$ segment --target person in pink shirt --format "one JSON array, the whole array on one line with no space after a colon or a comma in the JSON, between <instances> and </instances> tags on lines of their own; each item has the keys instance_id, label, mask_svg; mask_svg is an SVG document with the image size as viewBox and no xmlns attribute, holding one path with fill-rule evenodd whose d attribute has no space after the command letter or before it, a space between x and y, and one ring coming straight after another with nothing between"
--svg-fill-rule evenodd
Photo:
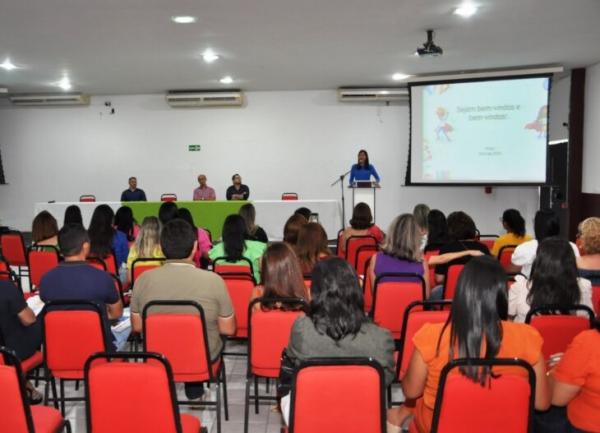
<instances>
[{"instance_id":1,"label":"person in pink shirt","mask_svg":"<svg viewBox=\"0 0 600 433\"><path fill-rule=\"evenodd\" d=\"M206 268L208 263L208 252L213 246L210 238L208 234L204 229L195 226L193 218L190 211L185 208L180 208L177 214L177 218L183 219L190 224L197 234L198 241L198 245L196 253L194 257L194 261L197 267Z\"/></svg>"},{"instance_id":2,"label":"person in pink shirt","mask_svg":"<svg viewBox=\"0 0 600 433\"><path fill-rule=\"evenodd\" d=\"M198 175L199 188L194 189L193 196L193 201L208 200L216 200L215 190L206 184L207 180L206 176L202 174Z\"/></svg>"}]
</instances>

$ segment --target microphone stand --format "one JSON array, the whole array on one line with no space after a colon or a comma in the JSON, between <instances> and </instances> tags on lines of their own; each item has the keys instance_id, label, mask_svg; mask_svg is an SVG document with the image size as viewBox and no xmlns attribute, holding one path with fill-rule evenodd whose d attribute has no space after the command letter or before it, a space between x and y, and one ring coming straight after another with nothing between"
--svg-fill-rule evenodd
<instances>
[{"instance_id":1,"label":"microphone stand","mask_svg":"<svg viewBox=\"0 0 600 433\"><path fill-rule=\"evenodd\" d=\"M345 200L344 185L344 181L345 177L349 174L351 170L348 170L348 171L340 175L330 186L334 186L335 184L339 182L340 183L341 191L342 215L342 231L345 227Z\"/></svg>"}]
</instances>

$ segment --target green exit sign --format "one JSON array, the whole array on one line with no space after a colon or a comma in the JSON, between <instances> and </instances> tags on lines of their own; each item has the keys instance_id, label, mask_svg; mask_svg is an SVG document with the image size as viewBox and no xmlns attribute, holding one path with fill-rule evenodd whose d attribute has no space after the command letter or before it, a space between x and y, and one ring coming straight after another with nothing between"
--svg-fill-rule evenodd
<instances>
[{"instance_id":1,"label":"green exit sign","mask_svg":"<svg viewBox=\"0 0 600 433\"><path fill-rule=\"evenodd\" d=\"M201 145L197 144L190 144L188 147L188 151L192 152L195 151L200 151L201 149Z\"/></svg>"}]
</instances>

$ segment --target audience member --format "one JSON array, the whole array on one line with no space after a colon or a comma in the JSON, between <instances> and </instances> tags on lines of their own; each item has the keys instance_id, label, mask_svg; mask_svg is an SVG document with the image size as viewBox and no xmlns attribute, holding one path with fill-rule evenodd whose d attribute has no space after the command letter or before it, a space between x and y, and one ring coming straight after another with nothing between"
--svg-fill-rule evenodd
<instances>
[{"instance_id":1,"label":"audience member","mask_svg":"<svg viewBox=\"0 0 600 433\"><path fill-rule=\"evenodd\" d=\"M32 243L39 246L57 246L58 242L58 225L56 220L49 212L44 210L37 214L32 223Z\"/></svg>"},{"instance_id":2,"label":"audience member","mask_svg":"<svg viewBox=\"0 0 600 433\"><path fill-rule=\"evenodd\" d=\"M427 234L425 251L438 249L445 244L449 242L447 221L444 213L436 209L432 209L427 215Z\"/></svg>"},{"instance_id":3,"label":"audience member","mask_svg":"<svg viewBox=\"0 0 600 433\"><path fill-rule=\"evenodd\" d=\"M158 217L150 216L143 219L139 234L134 244L130 249L127 261L128 277L128 281L132 281L132 276L133 262L139 258L164 258L160 245L160 227ZM136 266L160 265L160 261L145 261L143 262L139 262Z\"/></svg>"},{"instance_id":4,"label":"audience member","mask_svg":"<svg viewBox=\"0 0 600 433\"><path fill-rule=\"evenodd\" d=\"M90 240L90 257L95 257L103 259L114 253L117 269L120 269L127 259L129 251L128 241L125 234L115 229L113 225L114 213L110 206L103 204L96 207L93 214L88 231Z\"/></svg>"},{"instance_id":5,"label":"audience member","mask_svg":"<svg viewBox=\"0 0 600 433\"><path fill-rule=\"evenodd\" d=\"M213 245L207 232L203 229L195 226L192 215L188 208L182 208L178 210L178 218L182 219L190 224L190 225L197 234L198 247L194 257L194 261L197 267L206 268L208 263L208 253ZM204 262L205 266L201 266Z\"/></svg>"},{"instance_id":6,"label":"audience member","mask_svg":"<svg viewBox=\"0 0 600 433\"><path fill-rule=\"evenodd\" d=\"M312 212L309 208L305 207L301 207L297 209L296 209L294 213L297 214L304 216L307 221L309 221L312 214Z\"/></svg>"},{"instance_id":7,"label":"audience member","mask_svg":"<svg viewBox=\"0 0 600 433\"><path fill-rule=\"evenodd\" d=\"M197 179L200 186L193 190L193 201L212 201L216 200L216 195L215 190L207 185L207 179L204 174L200 174Z\"/></svg>"},{"instance_id":8,"label":"audience member","mask_svg":"<svg viewBox=\"0 0 600 433\"><path fill-rule=\"evenodd\" d=\"M546 238L555 237L560 235L560 221L557 214L551 210L540 210L536 212L534 220L534 229L535 239L524 242L517 246L513 252L511 260L513 265L520 268L520 272L528 279L531 272L531 267L534 261L539 244ZM577 246L573 243L570 244L576 257L580 256Z\"/></svg>"},{"instance_id":9,"label":"audience member","mask_svg":"<svg viewBox=\"0 0 600 433\"><path fill-rule=\"evenodd\" d=\"M145 193L143 190L137 188L137 177L130 177L128 181L130 187L124 191L121 196L121 202L138 201L147 201Z\"/></svg>"},{"instance_id":10,"label":"audience member","mask_svg":"<svg viewBox=\"0 0 600 433\"><path fill-rule=\"evenodd\" d=\"M81 210L78 205L70 205L65 209L64 220L63 225L72 224L78 224L83 225L83 220Z\"/></svg>"},{"instance_id":11,"label":"audience member","mask_svg":"<svg viewBox=\"0 0 600 433\"><path fill-rule=\"evenodd\" d=\"M301 227L298 236L296 247L296 253L300 262L301 267L303 274L311 274L313 269L317 262L331 256L331 252L328 247L328 242L327 235L323 227L318 223L307 223Z\"/></svg>"},{"instance_id":12,"label":"audience member","mask_svg":"<svg viewBox=\"0 0 600 433\"><path fill-rule=\"evenodd\" d=\"M590 217L581 222L578 228L580 241L585 254L577 258L577 266L581 277L589 279L593 285L600 285L600 218L596 217Z\"/></svg>"},{"instance_id":13,"label":"audience member","mask_svg":"<svg viewBox=\"0 0 600 433\"><path fill-rule=\"evenodd\" d=\"M428 243L428 215L430 211L430 207L422 203L416 205L413 210L413 215L415 219L420 231L422 235L422 240L421 247L422 251Z\"/></svg>"},{"instance_id":14,"label":"audience member","mask_svg":"<svg viewBox=\"0 0 600 433\"><path fill-rule=\"evenodd\" d=\"M509 292L509 316L514 317L515 322L524 322L530 309L550 304L565 307L580 304L593 308L591 296L591 283L587 279L577 278L576 258L568 241L556 238L547 238L539 244L529 280L520 275L515 276L515 281Z\"/></svg>"},{"instance_id":15,"label":"audience member","mask_svg":"<svg viewBox=\"0 0 600 433\"><path fill-rule=\"evenodd\" d=\"M283 240L285 242L290 246L295 247L297 243L299 231L300 231L301 227L308 223L308 221L302 214L296 213L286 220L286 222L284 227Z\"/></svg>"},{"instance_id":16,"label":"audience member","mask_svg":"<svg viewBox=\"0 0 600 433\"><path fill-rule=\"evenodd\" d=\"M353 236L373 236L379 245L384 239L384 234L378 226L372 222L373 219L370 207L365 203L361 202L354 207L352 217L349 222L350 226L345 229L342 236L341 250L341 254L344 253L347 240Z\"/></svg>"},{"instance_id":17,"label":"audience member","mask_svg":"<svg viewBox=\"0 0 600 433\"><path fill-rule=\"evenodd\" d=\"M528 325L515 323L507 321L506 275L498 261L490 257L478 257L472 259L465 267L459 278L448 321L444 324L426 324L416 334L413 339L415 347L407 372L402 382L402 388L408 403L416 398L415 421L418 433L430 433L434 405L441 371L448 361L465 357L490 359L501 358L519 358L530 364L536 374L535 407L539 410L546 410L550 404L550 396L545 373L545 363L541 350L543 340L537 331ZM479 368L466 366L460 368L460 373L477 383L486 384L492 374L489 368ZM404 406L390 411L389 420L393 425L400 426L409 413ZM494 367L494 375L509 374L522 375L524 370L513 367Z\"/></svg>"},{"instance_id":18,"label":"audience member","mask_svg":"<svg viewBox=\"0 0 600 433\"><path fill-rule=\"evenodd\" d=\"M261 242L268 243L268 238L266 233L263 228L255 224L256 212L254 205L248 202L239 209L239 214L244 220L246 224L247 234L247 239Z\"/></svg>"},{"instance_id":19,"label":"audience member","mask_svg":"<svg viewBox=\"0 0 600 433\"><path fill-rule=\"evenodd\" d=\"M159 208L158 217L160 222L163 226L170 221L178 217L178 210L176 202L163 202Z\"/></svg>"},{"instance_id":20,"label":"audience member","mask_svg":"<svg viewBox=\"0 0 600 433\"><path fill-rule=\"evenodd\" d=\"M268 246L263 256L261 265L262 285L255 287L252 295L252 299L260 297L271 298L275 297L280 298L299 298L309 300L309 293L304 282L302 273L299 262L294 252L290 246L283 242L274 242ZM255 304L255 308L285 308L285 306L279 303L271 304L260 303Z\"/></svg>"},{"instance_id":21,"label":"audience member","mask_svg":"<svg viewBox=\"0 0 600 433\"><path fill-rule=\"evenodd\" d=\"M240 174L234 174L232 177L233 186L232 184L226 191L226 200L248 200L250 193L249 186L242 184L242 180Z\"/></svg>"},{"instance_id":22,"label":"audience member","mask_svg":"<svg viewBox=\"0 0 600 433\"><path fill-rule=\"evenodd\" d=\"M312 277L311 299L310 308L306 316L300 317L294 322L286 352L296 362L319 357L369 357L377 361L383 368L385 376L385 385L389 387L395 376L394 357L394 342L389 332L377 326L364 314L362 290L359 285L357 276L351 266L343 259L336 257L320 262L315 266ZM290 394L282 398L281 405L284 418L287 424L289 416Z\"/></svg>"},{"instance_id":23,"label":"audience member","mask_svg":"<svg viewBox=\"0 0 600 433\"><path fill-rule=\"evenodd\" d=\"M267 246L265 243L246 239L246 224L244 220L240 215L232 214L225 219L222 232L222 242L214 246L209 252L209 256L212 261L220 257L226 257L231 264L235 264L243 258L247 259L251 262L255 279L260 283L260 260Z\"/></svg>"},{"instance_id":24,"label":"audience member","mask_svg":"<svg viewBox=\"0 0 600 433\"><path fill-rule=\"evenodd\" d=\"M196 301L203 307L206 323L206 332L211 359L216 359L223 348L222 335L233 335L236 330L236 322L231 301L223 279L218 274L196 268L193 262L197 247L197 235L188 222L175 218L163 227L160 238L161 248L168 261L162 266L144 273L136 280L136 286L131 301L131 318L133 331L142 332L142 313L145 305L154 300L179 300ZM188 398L199 398L203 392L202 384L186 383L186 394ZM150 313L175 313L189 311L189 308L173 306L164 306L151 309Z\"/></svg>"},{"instance_id":25,"label":"audience member","mask_svg":"<svg viewBox=\"0 0 600 433\"><path fill-rule=\"evenodd\" d=\"M501 218L502 224L507 233L497 238L494 243L491 253L493 256L497 257L502 247L510 245L519 245L532 239L531 236L526 234L525 225L525 221L517 209L506 209Z\"/></svg>"},{"instance_id":26,"label":"audience member","mask_svg":"<svg viewBox=\"0 0 600 433\"><path fill-rule=\"evenodd\" d=\"M56 300L84 300L98 303L101 308L106 308L106 315L103 314L103 321L105 328L105 335L112 341L107 341L108 347L118 347L126 341L127 336L115 346L112 337L109 320L119 319L123 312L123 306L120 297L113 280L107 272L94 268L85 261L90 252L90 240L88 234L82 226L77 224L70 224L63 227L59 232L59 246L65 260L43 276L40 283L40 298L45 302Z\"/></svg>"},{"instance_id":27,"label":"audience member","mask_svg":"<svg viewBox=\"0 0 600 433\"><path fill-rule=\"evenodd\" d=\"M115 214L114 220L114 224L117 230L125 234L128 242L133 242L136 238L139 233L139 227L136 222L134 218L133 213L131 208L127 206L121 206Z\"/></svg>"}]
</instances>

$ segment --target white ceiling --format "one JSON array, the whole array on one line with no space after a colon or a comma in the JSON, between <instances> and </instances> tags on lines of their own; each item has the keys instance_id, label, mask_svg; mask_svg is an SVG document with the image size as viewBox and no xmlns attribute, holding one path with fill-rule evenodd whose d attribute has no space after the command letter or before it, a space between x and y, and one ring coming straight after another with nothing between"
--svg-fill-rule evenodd
<instances>
[{"instance_id":1,"label":"white ceiling","mask_svg":"<svg viewBox=\"0 0 600 433\"><path fill-rule=\"evenodd\" d=\"M236 80L232 86L250 90L291 90L336 88L345 85L392 85L391 74L399 71L412 74L475 69L561 63L568 68L586 66L600 61L600 0L473 0L480 5L480 12L469 20L453 15L452 10L461 0L61 0L0 0L0 63L7 56L22 69L9 72L0 69L0 85L8 86L10 92L57 91L51 84L67 73L76 91L98 94L160 93L170 89L227 88L217 82L220 77L231 74ZM436 28L436 42L446 50L442 59L420 59L411 54L424 41L426 28ZM223 57L215 64L204 64L200 53L209 46ZM169 17L181 14L197 15L198 23L178 26Z\"/></svg>"}]
</instances>

